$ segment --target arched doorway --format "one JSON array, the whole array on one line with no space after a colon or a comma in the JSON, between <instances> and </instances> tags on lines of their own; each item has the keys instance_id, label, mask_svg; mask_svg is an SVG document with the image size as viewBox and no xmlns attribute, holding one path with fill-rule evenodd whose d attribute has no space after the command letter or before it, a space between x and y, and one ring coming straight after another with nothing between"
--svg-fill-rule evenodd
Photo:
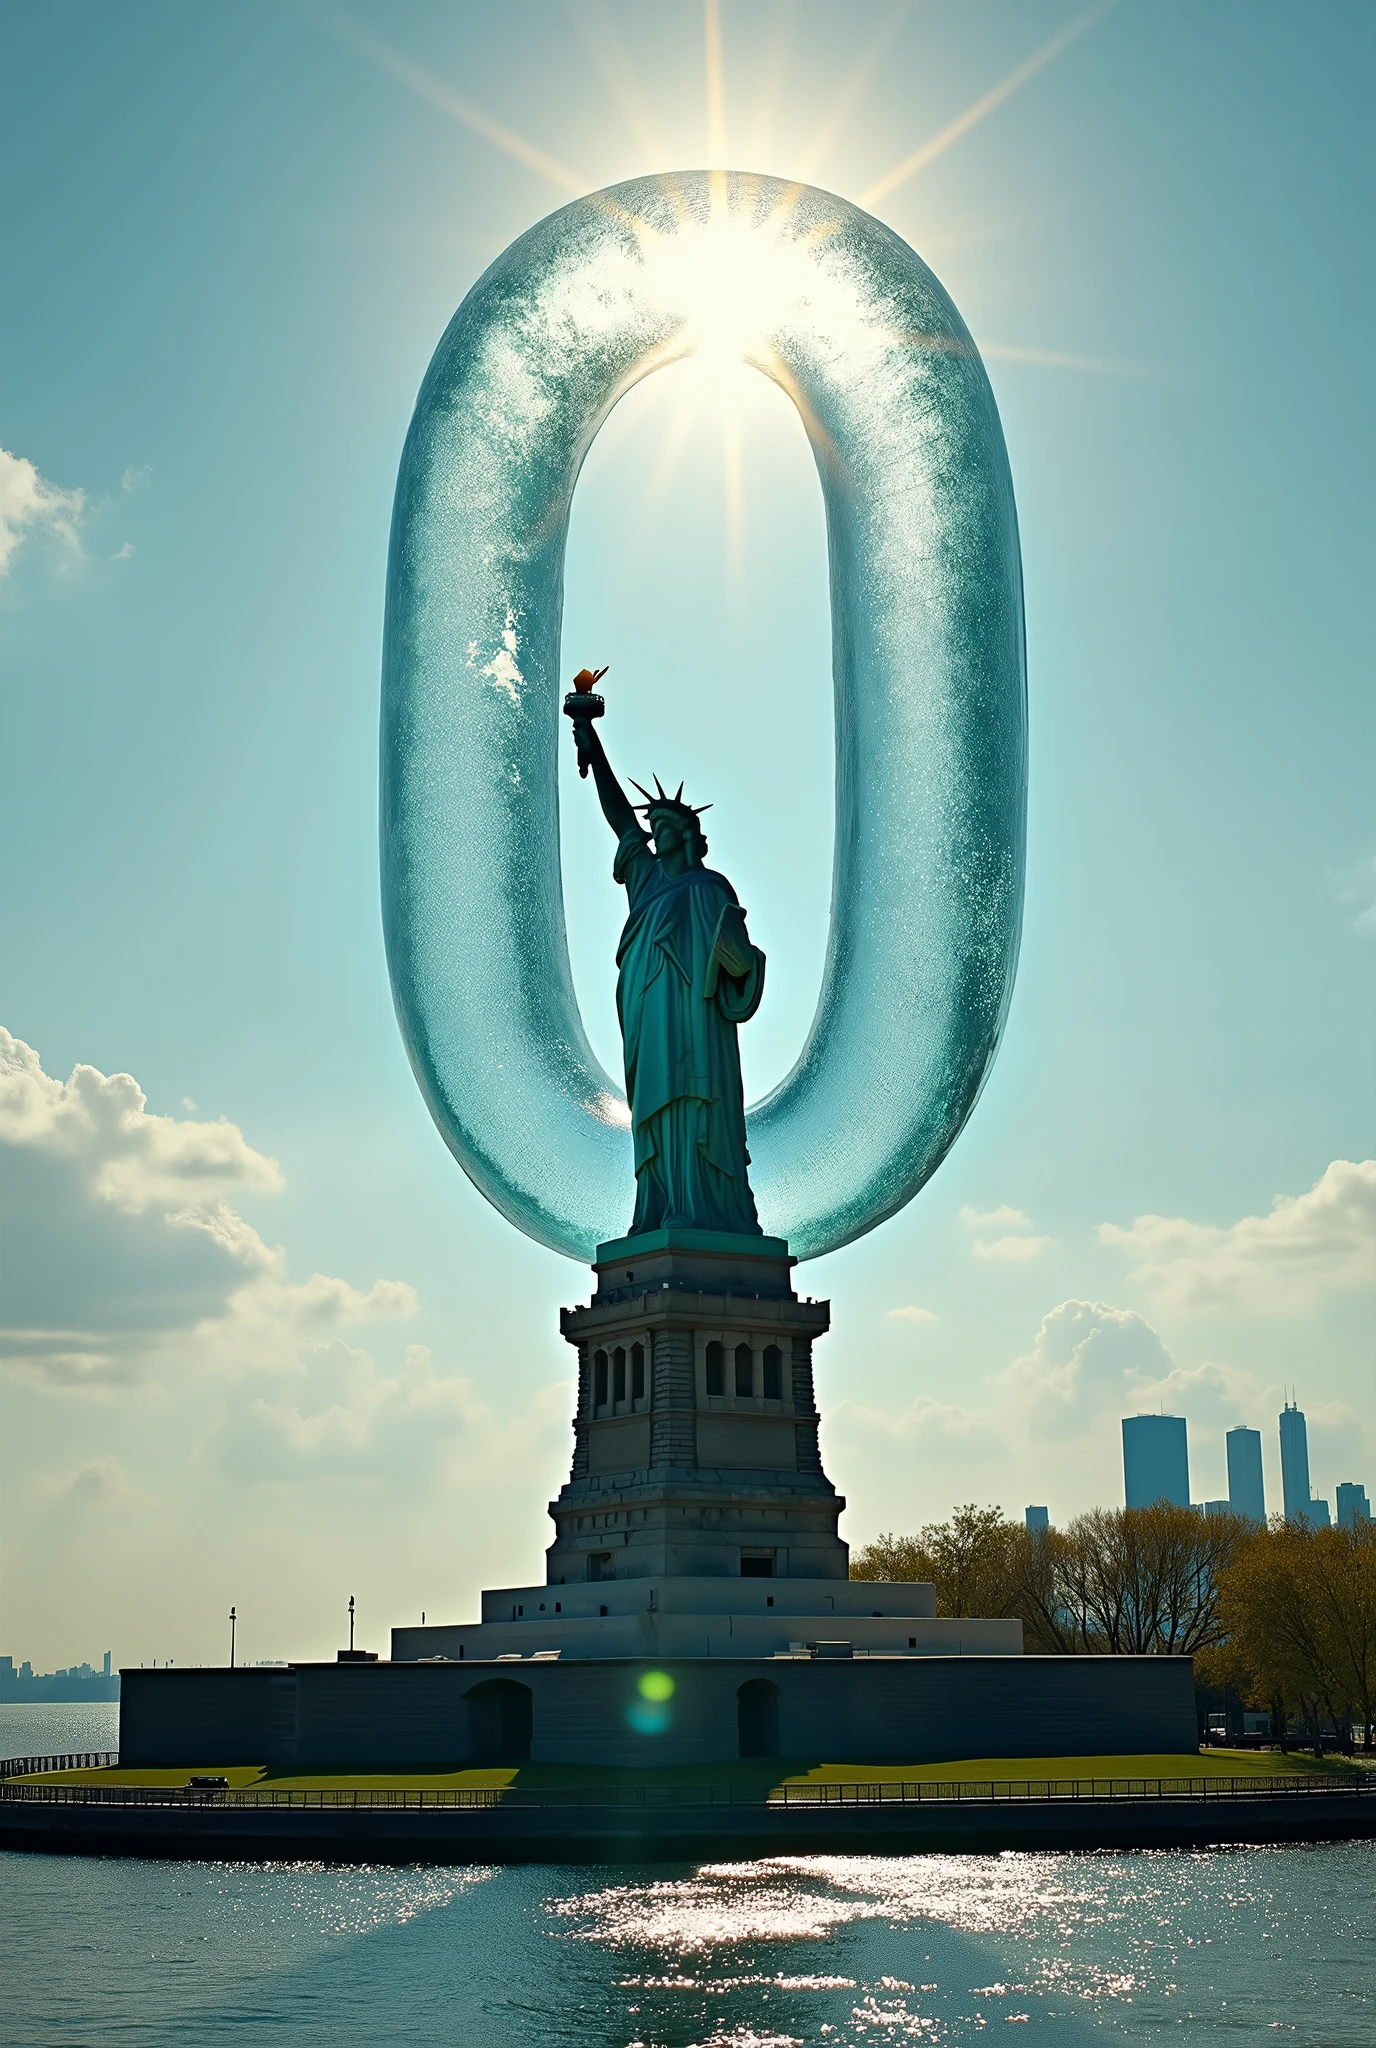
<instances>
[{"instance_id":1,"label":"arched doorway","mask_svg":"<svg viewBox=\"0 0 1376 2048\"><path fill-rule=\"evenodd\" d=\"M465 1694L470 1720L471 1755L473 1763L484 1765L529 1762L532 1736L532 1695L528 1686L504 1679L484 1681Z\"/></svg>"},{"instance_id":2,"label":"arched doorway","mask_svg":"<svg viewBox=\"0 0 1376 2048\"><path fill-rule=\"evenodd\" d=\"M743 1684L737 1689L739 1753L741 1758L774 1757L779 1754L779 1690L773 1682L757 1678Z\"/></svg>"}]
</instances>

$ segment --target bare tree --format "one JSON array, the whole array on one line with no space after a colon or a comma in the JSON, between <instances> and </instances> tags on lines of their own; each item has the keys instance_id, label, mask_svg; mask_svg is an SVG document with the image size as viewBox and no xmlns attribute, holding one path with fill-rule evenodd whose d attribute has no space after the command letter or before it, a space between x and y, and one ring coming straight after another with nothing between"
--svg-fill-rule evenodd
<instances>
[{"instance_id":1,"label":"bare tree","mask_svg":"<svg viewBox=\"0 0 1376 2048\"><path fill-rule=\"evenodd\" d=\"M1248 1526L1236 1516L1209 1518L1162 1501L1147 1509L1095 1510L1072 1521L1057 1552L1063 1609L1072 1619L1078 1649L1116 1654L1191 1654L1217 1640L1221 1631L1218 1613L1220 1571L1230 1562Z\"/></svg>"},{"instance_id":2,"label":"bare tree","mask_svg":"<svg viewBox=\"0 0 1376 2048\"><path fill-rule=\"evenodd\" d=\"M1093 1510L1062 1530L1027 1531L993 1507L963 1506L946 1523L926 1525L915 1537L884 1536L857 1554L850 1570L854 1578L930 1579L935 1585L939 1615L1011 1615L1022 1619L1029 1648L1044 1654L1190 1654L1219 1639L1219 1576L1248 1530L1246 1524L1231 1516L1210 1519L1163 1502L1145 1510Z\"/></svg>"}]
</instances>

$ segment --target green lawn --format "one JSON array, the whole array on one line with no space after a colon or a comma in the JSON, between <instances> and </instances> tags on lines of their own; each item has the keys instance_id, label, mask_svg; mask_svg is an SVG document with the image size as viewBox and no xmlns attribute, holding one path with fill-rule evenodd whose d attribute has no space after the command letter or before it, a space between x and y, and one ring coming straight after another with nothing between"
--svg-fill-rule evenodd
<instances>
[{"instance_id":1,"label":"green lawn","mask_svg":"<svg viewBox=\"0 0 1376 2048\"><path fill-rule=\"evenodd\" d=\"M224 1775L232 1788L366 1790L518 1787L524 1790L578 1790L591 1792L646 1787L684 1792L709 1787L762 1792L784 1783L889 1783L919 1780L968 1783L1163 1778L1251 1778L1281 1775L1346 1775L1352 1767L1333 1757L1319 1762L1310 1754L1214 1750L1191 1753L1024 1758L982 1758L932 1763L855 1764L768 1760L646 1769L550 1764L415 1772L395 1771L319 1774L200 1762L174 1770L112 1769L50 1774L47 1782L163 1787L182 1786L190 1773Z\"/></svg>"}]
</instances>

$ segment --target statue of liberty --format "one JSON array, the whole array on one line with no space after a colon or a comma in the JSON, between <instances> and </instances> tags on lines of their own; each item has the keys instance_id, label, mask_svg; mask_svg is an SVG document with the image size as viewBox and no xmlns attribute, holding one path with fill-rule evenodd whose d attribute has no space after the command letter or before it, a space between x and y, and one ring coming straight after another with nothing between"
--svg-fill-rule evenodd
<instances>
[{"instance_id":1,"label":"statue of liberty","mask_svg":"<svg viewBox=\"0 0 1376 2048\"><path fill-rule=\"evenodd\" d=\"M728 879L704 865L708 845L699 822L701 811L657 784L654 796L635 783L646 803L633 806L613 772L592 723L605 707L592 688L604 672L583 670L564 706L573 723L581 776L591 768L604 814L618 840L612 874L627 890L629 909L618 950L617 1004L634 1141L636 1197L631 1236L672 1227L759 1236L760 1228L751 1191L737 1028L753 1016L761 1001L766 957L748 938L744 912Z\"/></svg>"}]
</instances>

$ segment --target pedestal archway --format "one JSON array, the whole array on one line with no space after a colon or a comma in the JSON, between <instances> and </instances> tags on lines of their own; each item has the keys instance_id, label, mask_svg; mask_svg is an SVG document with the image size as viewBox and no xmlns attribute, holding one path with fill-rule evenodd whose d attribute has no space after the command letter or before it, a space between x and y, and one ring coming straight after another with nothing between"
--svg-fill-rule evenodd
<instances>
[{"instance_id":1,"label":"pedestal archway","mask_svg":"<svg viewBox=\"0 0 1376 2048\"><path fill-rule=\"evenodd\" d=\"M484 1765L520 1763L530 1761L533 1715L532 1695L528 1686L512 1681L493 1679L476 1685L465 1695L470 1727L470 1759L475 1764Z\"/></svg>"},{"instance_id":2,"label":"pedestal archway","mask_svg":"<svg viewBox=\"0 0 1376 2048\"><path fill-rule=\"evenodd\" d=\"M772 1681L756 1678L741 1685L737 1692L739 1753L741 1758L775 1757L779 1754L779 1689Z\"/></svg>"}]
</instances>

